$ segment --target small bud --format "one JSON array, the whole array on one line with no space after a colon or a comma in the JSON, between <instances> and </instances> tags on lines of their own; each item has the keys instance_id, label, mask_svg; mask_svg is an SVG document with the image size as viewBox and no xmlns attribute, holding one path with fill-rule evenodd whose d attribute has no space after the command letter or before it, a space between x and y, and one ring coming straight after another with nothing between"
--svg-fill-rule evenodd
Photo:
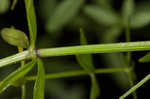
<instances>
[{"instance_id":1,"label":"small bud","mask_svg":"<svg viewBox=\"0 0 150 99\"><path fill-rule=\"evenodd\" d=\"M4 28L3 30L2 28L1 35L4 40L5 41L9 44L15 46L23 48L28 48L29 44L28 38L25 34L25 33L17 29L11 28Z\"/></svg>"}]
</instances>

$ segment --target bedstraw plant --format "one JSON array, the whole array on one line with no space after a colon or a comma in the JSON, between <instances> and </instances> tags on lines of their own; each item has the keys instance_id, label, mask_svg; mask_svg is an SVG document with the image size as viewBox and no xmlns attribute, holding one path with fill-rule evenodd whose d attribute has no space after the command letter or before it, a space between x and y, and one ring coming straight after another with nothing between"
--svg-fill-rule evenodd
<instances>
[{"instance_id":1,"label":"bedstraw plant","mask_svg":"<svg viewBox=\"0 0 150 99\"><path fill-rule=\"evenodd\" d=\"M14 64L20 62L20 67L0 81L0 94L2 94L9 86L20 87L22 92L21 99L27 99L27 92L26 85L32 81L35 81L33 92L33 99L45 99L45 80L51 79L55 79L71 77L80 76L84 76L86 75L90 77L91 81L91 85L89 99L96 99L101 96L101 92L104 90L100 90L101 86L98 81L96 75L98 74L102 74L119 73L121 77L125 74L129 75L127 76L130 89L122 95L118 96L119 99L124 99L132 93L134 99L139 98L135 91L150 79L150 75L148 75L136 84L135 81L136 75L134 71L135 65L134 67L134 62L132 59L132 52L139 51L150 51L150 41L141 41L131 42L131 37L130 39L131 34L130 32L132 28L138 28L148 24L149 19L146 15L146 12L136 12L137 15L133 15L135 11L135 5L134 0L123 0L122 11L121 15L117 14L110 4L108 0L101 0L93 1L100 5L101 7L94 5L85 5L84 10L83 8L84 13L92 19L106 26L105 34L103 36L104 44L88 44L85 34L84 28L84 24L85 25L89 26L88 23L81 23L86 21L81 17L77 17L77 22L81 22L78 29L80 33L80 45L76 46L61 47L49 48L37 48L36 44L38 36L37 35L37 22L35 10L34 5L34 0L24 0L25 5L27 22L28 22L29 39L26 33L18 29L13 26L9 27L4 27L1 31L1 36L5 42L16 47L18 49L18 53L8 57L0 59L0 69L10 64ZM51 15L50 19L48 19L46 27L47 30L51 31L51 33L56 33L64 27L76 14L79 10L81 6L87 1L83 0L63 0L60 5L55 8L55 12ZM47 65L44 65L43 58L58 56L66 56L71 55L75 56L76 60L83 70L63 72L57 73L46 73L45 69ZM105 56L108 60L112 60L114 57L118 57L120 55L124 56L124 61L126 65L123 67L115 68L117 67L105 68L96 68L94 65L92 54L97 54L100 53L112 53ZM121 31L124 31L125 33L126 42L115 43L115 38L119 37ZM143 57L139 59L139 62L150 62L150 52ZM28 75L32 70L37 65L37 75ZM14 0L11 7L11 10L14 10L16 5L18 1ZM57 1L53 0L50 0L53 5L57 3L52 3ZM76 27L77 23L73 21L74 26L72 27ZM5 9L0 7L0 13ZM3 1L4 5L7 0L1 0L0 1L1 2ZM67 14L63 14L67 12ZM5 8L8 9L8 7ZM124 54L121 53L124 52Z\"/></svg>"}]
</instances>

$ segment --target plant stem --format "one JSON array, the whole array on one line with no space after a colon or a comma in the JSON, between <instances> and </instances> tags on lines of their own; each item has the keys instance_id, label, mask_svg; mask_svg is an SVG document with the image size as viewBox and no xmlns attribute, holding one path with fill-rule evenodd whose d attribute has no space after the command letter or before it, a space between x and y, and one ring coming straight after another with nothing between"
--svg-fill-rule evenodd
<instances>
[{"instance_id":1,"label":"plant stem","mask_svg":"<svg viewBox=\"0 0 150 99\"><path fill-rule=\"evenodd\" d=\"M64 78L69 77L82 76L89 75L88 72L87 72L83 70L79 70L81 71L77 71L67 72L57 73L49 74L45 75L45 79L49 79ZM96 69L94 73L97 74L105 74L119 72L124 72L128 70L130 68L109 68L107 69ZM25 79L30 81L31 80L36 80L36 77L38 76L26 76Z\"/></svg>"},{"instance_id":2,"label":"plant stem","mask_svg":"<svg viewBox=\"0 0 150 99\"><path fill-rule=\"evenodd\" d=\"M26 99L26 85L25 84L21 86L22 91L20 92L22 92L21 99Z\"/></svg>"},{"instance_id":3,"label":"plant stem","mask_svg":"<svg viewBox=\"0 0 150 99\"><path fill-rule=\"evenodd\" d=\"M26 85L24 83L21 87L21 93L22 91L21 99L26 99ZM23 59L21 62L21 66L22 68L25 64L25 61ZM24 49L19 47L18 48L18 52L23 52Z\"/></svg>"},{"instance_id":4,"label":"plant stem","mask_svg":"<svg viewBox=\"0 0 150 99\"><path fill-rule=\"evenodd\" d=\"M134 71L135 70L132 70L128 72L127 71L129 79L130 87L134 86L134 75L136 78L136 75ZM130 42L131 40L130 26L130 21L128 20L126 27L126 42ZM132 56L131 52L127 52L127 57L128 67L131 67L132 65ZM131 95L133 95L133 99L137 99L137 95L136 92L132 92L134 93Z\"/></svg>"},{"instance_id":5,"label":"plant stem","mask_svg":"<svg viewBox=\"0 0 150 99\"><path fill-rule=\"evenodd\" d=\"M119 98L119 99L123 99L127 97L129 95L136 90L150 79L150 74L148 75L142 80L130 89Z\"/></svg>"},{"instance_id":6,"label":"plant stem","mask_svg":"<svg viewBox=\"0 0 150 99\"><path fill-rule=\"evenodd\" d=\"M0 60L0 67L2 67L8 65L12 63L15 63L22 60L26 59L28 56L28 51L24 51L22 52L21 52L17 54L11 56L1 59Z\"/></svg>"},{"instance_id":7,"label":"plant stem","mask_svg":"<svg viewBox=\"0 0 150 99\"><path fill-rule=\"evenodd\" d=\"M130 42L131 41L130 34L130 28L129 24L127 24L126 29L126 34L125 32L126 36L126 42ZM128 52L127 55L128 62L131 66L131 59L132 55L131 57L131 52Z\"/></svg>"},{"instance_id":8,"label":"plant stem","mask_svg":"<svg viewBox=\"0 0 150 99\"><path fill-rule=\"evenodd\" d=\"M138 51L143 51L150 50L150 41L144 41L142 42L136 42L120 43L104 44L87 45L78 46L66 47L50 48L36 50L32 52L28 51L28 50L5 58L1 59L0 60L0 67L6 66L6 65L10 64L23 60L28 59L35 55L35 54L41 57L45 57L60 56L70 55L83 54L100 53L106 53L121 52Z\"/></svg>"},{"instance_id":9,"label":"plant stem","mask_svg":"<svg viewBox=\"0 0 150 99\"><path fill-rule=\"evenodd\" d=\"M149 41L145 41L143 42L134 42L120 43L104 44L87 45L76 46L70 47L66 47L54 48L42 49L38 50L38 52L39 56L43 57L56 56L74 55L79 54L84 54L99 53L105 53L120 52L138 51L150 50L150 43Z\"/></svg>"}]
</instances>

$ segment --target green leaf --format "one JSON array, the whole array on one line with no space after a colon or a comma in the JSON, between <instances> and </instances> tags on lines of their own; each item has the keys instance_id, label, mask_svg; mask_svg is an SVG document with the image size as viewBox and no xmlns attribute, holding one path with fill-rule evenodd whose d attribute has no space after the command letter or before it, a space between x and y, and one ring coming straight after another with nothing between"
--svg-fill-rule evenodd
<instances>
[{"instance_id":1,"label":"green leaf","mask_svg":"<svg viewBox=\"0 0 150 99\"><path fill-rule=\"evenodd\" d=\"M140 11L135 14L134 15L133 17L132 15L131 22L131 27L134 28L141 28L149 24L150 24L150 12L148 11Z\"/></svg>"},{"instance_id":2,"label":"green leaf","mask_svg":"<svg viewBox=\"0 0 150 99\"><path fill-rule=\"evenodd\" d=\"M124 0L122 10L122 14L123 20L125 25L129 22L132 15L134 11L134 0Z\"/></svg>"},{"instance_id":3,"label":"green leaf","mask_svg":"<svg viewBox=\"0 0 150 99\"><path fill-rule=\"evenodd\" d=\"M91 54L79 54L81 55L76 55L76 58L81 67L85 69L89 74L91 77L92 84L91 93L90 97L92 97L89 99L96 99L99 95L100 92L98 83L97 83L95 75L93 74L95 69L94 66ZM86 45L87 43L87 41L84 35L84 33L82 29L80 29L80 44L82 45Z\"/></svg>"},{"instance_id":4,"label":"green leaf","mask_svg":"<svg viewBox=\"0 0 150 99\"><path fill-rule=\"evenodd\" d=\"M47 21L53 13L55 9L57 4L57 0L39 0L39 2L40 6L39 4L40 18L41 16L43 20L47 22Z\"/></svg>"},{"instance_id":5,"label":"green leaf","mask_svg":"<svg viewBox=\"0 0 150 99\"><path fill-rule=\"evenodd\" d=\"M22 67L21 67L9 75L2 81L0 83L0 93L3 91L11 84L25 75L34 67L36 61L31 61L33 62L30 62L26 64Z\"/></svg>"},{"instance_id":6,"label":"green leaf","mask_svg":"<svg viewBox=\"0 0 150 99\"><path fill-rule=\"evenodd\" d=\"M150 53L147 54L141 58L140 57L139 62L150 62Z\"/></svg>"},{"instance_id":7,"label":"green leaf","mask_svg":"<svg viewBox=\"0 0 150 99\"><path fill-rule=\"evenodd\" d=\"M111 27L106 30L105 31L102 37L100 38L102 42L106 43L110 43L111 42L112 43L117 42L118 39L122 33L122 27L116 26L112 26L114 27ZM100 35L101 37L101 34Z\"/></svg>"},{"instance_id":8,"label":"green leaf","mask_svg":"<svg viewBox=\"0 0 150 99\"><path fill-rule=\"evenodd\" d=\"M124 62L122 58L122 54L120 53L107 53L109 54L105 54L102 56L105 64L107 66L110 68L121 68L125 66ZM108 28L104 33L104 35L99 39L103 39L101 40L105 43L113 43L117 42L122 33L122 27L119 28L119 26L115 26ZM122 72L120 72L112 74L112 78L117 84L121 89L125 89L129 88L130 85L128 79L129 79L126 74L127 73Z\"/></svg>"},{"instance_id":9,"label":"green leaf","mask_svg":"<svg viewBox=\"0 0 150 99\"><path fill-rule=\"evenodd\" d=\"M76 58L78 62L80 65L81 66L87 71L91 73L93 72L95 68L94 67L92 57L90 54L79 54L81 55L76 55ZM82 45L86 45L87 43L87 41L84 35L84 33L82 29L80 31L80 44Z\"/></svg>"},{"instance_id":10,"label":"green leaf","mask_svg":"<svg viewBox=\"0 0 150 99\"><path fill-rule=\"evenodd\" d=\"M2 28L1 34L2 38L9 44L15 46L23 48L28 48L29 44L28 38L25 33L17 29L11 28L4 28L3 30Z\"/></svg>"},{"instance_id":11,"label":"green leaf","mask_svg":"<svg viewBox=\"0 0 150 99\"><path fill-rule=\"evenodd\" d=\"M108 9L112 9L111 2L113 1L109 0L95 0L94 2L104 8Z\"/></svg>"},{"instance_id":12,"label":"green leaf","mask_svg":"<svg viewBox=\"0 0 150 99\"><path fill-rule=\"evenodd\" d=\"M10 4L10 0L0 0L0 14L1 14L5 13L8 9Z\"/></svg>"},{"instance_id":13,"label":"green leaf","mask_svg":"<svg viewBox=\"0 0 150 99\"><path fill-rule=\"evenodd\" d=\"M27 15L28 26L30 34L30 39L31 43L30 47L33 49L35 46L37 32L37 28L36 17L35 13L34 4L33 0L25 0L26 13Z\"/></svg>"},{"instance_id":14,"label":"green leaf","mask_svg":"<svg viewBox=\"0 0 150 99\"><path fill-rule=\"evenodd\" d=\"M44 68L43 63L39 58L38 61L38 72L37 77L34 88L34 94L33 99L44 99L44 93L45 79L45 72Z\"/></svg>"},{"instance_id":15,"label":"green leaf","mask_svg":"<svg viewBox=\"0 0 150 99\"><path fill-rule=\"evenodd\" d=\"M59 30L70 21L74 18L72 17L75 17L79 10L81 6L84 2L84 0L78 0L80 1L72 0L65 0L63 1L62 2L62 3L56 7L55 11L51 17L50 18L47 24L47 29L50 31L54 32Z\"/></svg>"},{"instance_id":16,"label":"green leaf","mask_svg":"<svg viewBox=\"0 0 150 99\"><path fill-rule=\"evenodd\" d=\"M84 8L84 12L90 17L94 19L92 20L94 20L100 24L107 25L107 26L114 25L118 23L119 23L120 19L118 15L113 11L108 9L104 9L96 6L90 5L91 6L87 6Z\"/></svg>"},{"instance_id":17,"label":"green leaf","mask_svg":"<svg viewBox=\"0 0 150 99\"><path fill-rule=\"evenodd\" d=\"M97 99L98 95L99 97L100 92L98 83L96 79L95 75L91 75L92 86L91 87L90 99Z\"/></svg>"},{"instance_id":18,"label":"green leaf","mask_svg":"<svg viewBox=\"0 0 150 99\"><path fill-rule=\"evenodd\" d=\"M24 83L25 85L26 81L25 77L23 77L18 79L12 83L11 84L12 86L17 87L21 87Z\"/></svg>"},{"instance_id":19,"label":"green leaf","mask_svg":"<svg viewBox=\"0 0 150 99\"><path fill-rule=\"evenodd\" d=\"M18 2L18 0L13 0L11 7L11 10L14 10Z\"/></svg>"}]
</instances>

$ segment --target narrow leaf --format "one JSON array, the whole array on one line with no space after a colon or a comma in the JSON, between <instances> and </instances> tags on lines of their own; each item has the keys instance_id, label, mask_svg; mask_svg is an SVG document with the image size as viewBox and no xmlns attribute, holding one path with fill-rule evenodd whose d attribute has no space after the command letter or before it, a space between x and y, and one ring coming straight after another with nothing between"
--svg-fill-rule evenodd
<instances>
[{"instance_id":1,"label":"narrow leaf","mask_svg":"<svg viewBox=\"0 0 150 99\"><path fill-rule=\"evenodd\" d=\"M150 24L150 12L148 11L140 11L135 14L134 15L133 17L132 15L131 22L131 27L134 28L141 28L149 24Z\"/></svg>"},{"instance_id":2,"label":"narrow leaf","mask_svg":"<svg viewBox=\"0 0 150 99\"><path fill-rule=\"evenodd\" d=\"M35 13L34 4L33 0L25 0L26 13L27 15L28 26L30 34L31 46L31 48L34 48L36 39L37 29L36 17Z\"/></svg>"},{"instance_id":3,"label":"narrow leaf","mask_svg":"<svg viewBox=\"0 0 150 99\"><path fill-rule=\"evenodd\" d=\"M139 62L150 62L150 53L147 53L146 55L139 59Z\"/></svg>"},{"instance_id":4,"label":"narrow leaf","mask_svg":"<svg viewBox=\"0 0 150 99\"><path fill-rule=\"evenodd\" d=\"M40 13L40 18L41 16L43 20L47 22L47 20L48 20L55 10L57 4L57 0L39 0L39 5L40 3L39 7L39 10L41 14Z\"/></svg>"},{"instance_id":5,"label":"narrow leaf","mask_svg":"<svg viewBox=\"0 0 150 99\"><path fill-rule=\"evenodd\" d=\"M120 53L107 53L109 54L104 54L103 57L105 65L106 65L110 68L121 68L125 66L124 62L122 58L122 54ZM117 42L119 37L121 36L122 32L122 28L117 27L119 26L114 26L112 27L111 27L106 30L101 38L104 43L113 43ZM128 79L129 79L126 74L127 73L121 72L116 73L112 74L112 79L116 82L119 87L123 89L128 88L129 88L130 85Z\"/></svg>"},{"instance_id":6,"label":"narrow leaf","mask_svg":"<svg viewBox=\"0 0 150 99\"><path fill-rule=\"evenodd\" d=\"M73 19L78 12L81 6L84 2L84 0L77 0L79 1L75 0L65 0L59 5L57 6L59 7L56 7L55 11L49 20L47 25L47 29L50 31L54 32L58 30L59 30L71 20Z\"/></svg>"},{"instance_id":7,"label":"narrow leaf","mask_svg":"<svg viewBox=\"0 0 150 99\"><path fill-rule=\"evenodd\" d=\"M107 43L111 43L109 42L113 43L117 42L117 41L119 37L122 33L122 27L116 26L112 26L114 27L111 27L106 30L105 31L102 37L100 38L102 42ZM100 35L101 35L101 34L100 33Z\"/></svg>"},{"instance_id":8,"label":"narrow leaf","mask_svg":"<svg viewBox=\"0 0 150 99\"><path fill-rule=\"evenodd\" d=\"M44 68L43 63L39 58L38 61L38 72L37 77L34 88L34 94L33 99L44 99L44 93L45 79L45 72Z\"/></svg>"},{"instance_id":9,"label":"narrow leaf","mask_svg":"<svg viewBox=\"0 0 150 99\"><path fill-rule=\"evenodd\" d=\"M110 0L95 0L94 2L100 6L106 9L112 9L112 4L111 6L112 1Z\"/></svg>"},{"instance_id":10,"label":"narrow leaf","mask_svg":"<svg viewBox=\"0 0 150 99\"><path fill-rule=\"evenodd\" d=\"M92 86L91 87L90 99L97 99L98 95L99 97L100 92L98 83L96 79L95 75L91 75Z\"/></svg>"},{"instance_id":11,"label":"narrow leaf","mask_svg":"<svg viewBox=\"0 0 150 99\"><path fill-rule=\"evenodd\" d=\"M124 0L123 4L122 11L123 20L125 25L128 24L126 23L130 21L129 20L131 17L134 11L134 0Z\"/></svg>"},{"instance_id":12,"label":"narrow leaf","mask_svg":"<svg viewBox=\"0 0 150 99\"><path fill-rule=\"evenodd\" d=\"M76 58L78 62L85 70L89 72L93 72L94 71L94 67L92 57L90 54L79 54L81 55L76 55ZM82 45L86 45L87 43L87 41L85 37L82 29L80 31L80 44Z\"/></svg>"},{"instance_id":13,"label":"narrow leaf","mask_svg":"<svg viewBox=\"0 0 150 99\"><path fill-rule=\"evenodd\" d=\"M18 2L18 0L13 0L11 7L11 10L14 10Z\"/></svg>"},{"instance_id":14,"label":"narrow leaf","mask_svg":"<svg viewBox=\"0 0 150 99\"><path fill-rule=\"evenodd\" d=\"M91 77L92 84L91 93L90 97L92 97L89 99L95 99L99 96L100 92L98 83L97 83L95 75L93 73L95 69L94 66L91 54L79 54L81 55L76 55L76 58L81 67L85 69L89 74ZM87 41L84 35L84 33L82 29L80 29L80 44L82 45L86 45L87 43Z\"/></svg>"},{"instance_id":15,"label":"narrow leaf","mask_svg":"<svg viewBox=\"0 0 150 99\"><path fill-rule=\"evenodd\" d=\"M8 76L2 81L0 83L0 93L6 89L10 84L19 79L29 72L33 67L35 65L35 61L34 61L27 63L27 64L22 67L21 67L14 72L12 73Z\"/></svg>"},{"instance_id":16,"label":"narrow leaf","mask_svg":"<svg viewBox=\"0 0 150 99\"><path fill-rule=\"evenodd\" d=\"M123 17L129 18L127 17L129 17L133 14L134 10L134 0L124 0L122 9L122 13Z\"/></svg>"},{"instance_id":17,"label":"narrow leaf","mask_svg":"<svg viewBox=\"0 0 150 99\"><path fill-rule=\"evenodd\" d=\"M10 0L0 0L0 14L1 14L5 13L8 9L10 4Z\"/></svg>"},{"instance_id":18,"label":"narrow leaf","mask_svg":"<svg viewBox=\"0 0 150 99\"><path fill-rule=\"evenodd\" d=\"M92 19L99 23L105 25L112 25L117 24L120 20L119 16L113 11L108 9L104 9L96 6L90 5L92 6L86 6L84 9L84 11L89 17L94 18Z\"/></svg>"}]
</instances>

